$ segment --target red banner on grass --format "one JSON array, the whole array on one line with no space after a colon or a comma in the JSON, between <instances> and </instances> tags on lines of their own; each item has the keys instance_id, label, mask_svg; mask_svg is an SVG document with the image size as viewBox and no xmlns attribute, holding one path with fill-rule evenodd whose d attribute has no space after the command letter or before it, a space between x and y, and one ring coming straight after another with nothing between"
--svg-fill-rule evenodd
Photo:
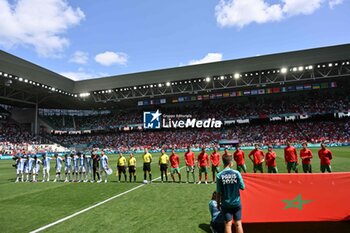
<instances>
[{"instance_id":1,"label":"red banner on grass","mask_svg":"<svg viewBox=\"0 0 350 233\"><path fill-rule=\"evenodd\" d=\"M299 222L322 221L341 221L350 220L350 173L328 173L326 174L243 174L246 189L241 192L242 202L242 220L246 223L271 222Z\"/></svg>"}]
</instances>

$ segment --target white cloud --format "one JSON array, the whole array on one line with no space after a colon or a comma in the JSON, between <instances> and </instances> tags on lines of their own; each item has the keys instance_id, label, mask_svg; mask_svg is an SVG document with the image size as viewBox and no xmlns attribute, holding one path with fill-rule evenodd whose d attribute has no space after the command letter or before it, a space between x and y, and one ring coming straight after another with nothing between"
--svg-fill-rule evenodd
<instances>
[{"instance_id":1,"label":"white cloud","mask_svg":"<svg viewBox=\"0 0 350 233\"><path fill-rule=\"evenodd\" d=\"M128 57L127 54L120 52L115 52L107 51L96 55L95 57L95 61L100 64L104 66L110 66L116 64L122 65L126 65L128 61Z\"/></svg>"},{"instance_id":2,"label":"white cloud","mask_svg":"<svg viewBox=\"0 0 350 233\"><path fill-rule=\"evenodd\" d=\"M284 3L283 8L283 13L290 16L302 14L307 15L314 13L315 11L321 7L321 4L325 1L323 0L283 0Z\"/></svg>"},{"instance_id":3,"label":"white cloud","mask_svg":"<svg viewBox=\"0 0 350 233\"><path fill-rule=\"evenodd\" d=\"M329 6L332 10L335 6L342 4L343 2L343 0L330 0L329 2Z\"/></svg>"},{"instance_id":4,"label":"white cloud","mask_svg":"<svg viewBox=\"0 0 350 233\"><path fill-rule=\"evenodd\" d=\"M288 17L299 15L308 15L313 13L321 7L324 3L328 2L331 9L336 5L341 4L344 0L279 0L279 2L272 4L266 0L221 0L215 8L215 13L218 24L223 27L227 27L234 26L240 28L252 23L262 24L263 23L279 21Z\"/></svg>"},{"instance_id":5,"label":"white cloud","mask_svg":"<svg viewBox=\"0 0 350 233\"><path fill-rule=\"evenodd\" d=\"M76 51L70 59L69 62L80 64L85 64L87 63L89 58L88 53L81 51Z\"/></svg>"},{"instance_id":6,"label":"white cloud","mask_svg":"<svg viewBox=\"0 0 350 233\"><path fill-rule=\"evenodd\" d=\"M104 77L108 76L108 74L106 73L93 73L86 72L82 69L77 70L79 71L75 71L61 72L60 75L61 75L76 81L90 79Z\"/></svg>"},{"instance_id":7,"label":"white cloud","mask_svg":"<svg viewBox=\"0 0 350 233\"><path fill-rule=\"evenodd\" d=\"M79 8L74 8L70 6L66 0L20 0L16 1L4 0L0 0L0 44L8 48L20 45L34 47L35 51L41 56L58 56L69 45L69 41L64 35L68 29L80 23L85 17L83 11Z\"/></svg>"},{"instance_id":8,"label":"white cloud","mask_svg":"<svg viewBox=\"0 0 350 233\"><path fill-rule=\"evenodd\" d=\"M207 55L202 58L198 60L192 60L187 64L191 65L195 65L205 63L215 62L222 61L223 57L224 56L220 53L208 53Z\"/></svg>"},{"instance_id":9,"label":"white cloud","mask_svg":"<svg viewBox=\"0 0 350 233\"><path fill-rule=\"evenodd\" d=\"M281 7L279 4L275 4L271 5L263 0L221 0L219 4L215 7L215 12L218 22L220 26L233 26L242 27L249 24L253 22L259 23L263 23L271 21L279 21L282 17Z\"/></svg>"}]
</instances>

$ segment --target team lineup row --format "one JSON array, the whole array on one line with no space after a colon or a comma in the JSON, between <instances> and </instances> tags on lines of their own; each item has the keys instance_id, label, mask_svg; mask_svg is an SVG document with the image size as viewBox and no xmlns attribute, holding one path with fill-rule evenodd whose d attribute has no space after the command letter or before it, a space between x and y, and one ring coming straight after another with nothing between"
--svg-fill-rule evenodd
<instances>
[{"instance_id":1,"label":"team lineup row","mask_svg":"<svg viewBox=\"0 0 350 233\"><path fill-rule=\"evenodd\" d=\"M37 182L37 178L39 174L41 166L43 170L42 182L46 182L50 181L50 161L55 159L55 177L54 182L62 181L62 169L64 168L65 179L64 182L96 182L102 182L102 177L104 174L104 182L108 182L108 175L112 175L112 169L110 168L108 156L102 151L98 151L94 149L90 155L84 154L79 152L61 157L55 154L54 159L43 154L41 159L36 156L29 153L19 156L14 156L16 171L16 182L23 181L28 181ZM187 177L187 184L192 173L192 182L196 183L194 172L197 166L199 170L199 185L202 181L203 172L205 176L205 183L208 184L208 171L211 164L212 178L212 182L215 182L216 173L220 172L220 164L221 156L218 152L217 148L213 148L213 151L210 156L206 152L206 148L203 147L197 158L189 146L184 155L184 159L186 167ZM265 153L260 149L257 143L255 149L250 152L248 156L253 164L253 169L254 173L259 172L263 173L263 165L264 161L269 173L278 173L276 161L276 154L273 150L272 146L268 145L268 151ZM176 154L173 148L170 157L162 149L158 163L161 174L161 181L168 181L168 170L169 164L172 181L175 182L175 174L177 174L179 183L181 180L181 175L179 166L180 162L180 157ZM125 182L127 179L127 169L129 173L129 182L136 181L136 159L132 152L128 159L120 152L116 165L119 183L123 174ZM288 172L298 172L298 151L288 142L284 150L284 157ZM331 168L332 152L327 148L325 144L321 143L321 149L317 152L320 159L321 172L331 172ZM231 155L226 148L222 157L227 156L232 156L236 163L236 169L240 172L247 172L244 152L237 144L235 152ZM300 157L302 161L302 168L305 173L312 173L311 160L313 157L312 152L307 147L307 143L303 143L303 147L300 151ZM142 157L143 163L144 182L147 183L147 174L151 183L152 181L151 165L153 158L146 148Z\"/></svg>"}]
</instances>

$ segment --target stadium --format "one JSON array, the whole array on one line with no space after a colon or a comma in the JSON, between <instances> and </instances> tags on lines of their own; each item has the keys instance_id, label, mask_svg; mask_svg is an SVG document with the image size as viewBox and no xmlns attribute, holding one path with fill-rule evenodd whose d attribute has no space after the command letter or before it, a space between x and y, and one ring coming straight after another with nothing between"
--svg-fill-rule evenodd
<instances>
[{"instance_id":1,"label":"stadium","mask_svg":"<svg viewBox=\"0 0 350 233\"><path fill-rule=\"evenodd\" d=\"M350 233L350 33L348 29L350 1L340 0L258 0L172 1L152 0L148 1L26 0L0 0L0 233L78 232L167 233L300 233Z\"/></svg>"},{"instance_id":2,"label":"stadium","mask_svg":"<svg viewBox=\"0 0 350 233\"><path fill-rule=\"evenodd\" d=\"M1 215L1 232L52 232L81 231L94 232L103 227L103 232L110 232L117 228L119 232L210 232L210 218L207 205L214 187L210 170L207 185L194 185L185 168L184 154L189 147L197 156L203 147L209 155L215 147L221 155L226 147L232 154L238 144L246 154L247 173L242 178L249 180L248 174L253 172L252 163L247 156L257 143L264 152L270 144L277 155L276 161L279 173L287 173L283 150L289 141L299 151L305 141L313 153L312 168L315 173L320 172L317 152L323 142L333 151L332 171L345 177L350 168L349 154L350 136L350 84L350 44L340 45L205 64L108 77L82 81L73 81L58 74L3 51L0 52L1 102ZM43 155L65 158L73 153L90 157L100 152L108 156L113 173L108 176L108 183L96 184L89 168L83 174L87 182L82 182L81 172L74 174L63 182L65 177L62 164L62 177L55 176L53 167L47 178L48 182L33 183L33 178L23 173L16 177L16 169L11 165L20 166L19 156L35 155L44 161ZM324 219L309 219L270 221L262 215L260 220L253 214L244 226L246 232L278 232L282 229L295 232L345 232L349 226L347 222L337 222L341 216L330 216ZM158 167L162 149L169 154L174 150L180 157L179 172L182 176L180 183L176 174L174 184L169 176L164 183ZM131 175L115 174L120 152L128 158L132 152L137 160L135 182ZM145 184L142 169L142 157L146 148L153 155L151 184ZM39 162L37 181L42 181L42 173ZM345 188L335 187L348 193L349 184L347 179ZM194 171L194 182L198 182L198 171ZM349 205L344 203L345 212L349 213ZM150 114L156 119L148 119L146 114ZM162 215L167 220L158 221ZM262 230L264 225L268 226L266 231ZM303 171L299 164L299 172ZM254 194L260 197L264 194Z\"/></svg>"}]
</instances>

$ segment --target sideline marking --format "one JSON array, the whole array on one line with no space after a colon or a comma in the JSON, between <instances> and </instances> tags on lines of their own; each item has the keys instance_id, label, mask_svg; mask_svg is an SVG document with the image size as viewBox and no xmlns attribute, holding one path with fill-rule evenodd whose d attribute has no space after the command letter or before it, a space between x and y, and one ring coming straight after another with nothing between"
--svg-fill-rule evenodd
<instances>
[{"instance_id":1,"label":"sideline marking","mask_svg":"<svg viewBox=\"0 0 350 233\"><path fill-rule=\"evenodd\" d=\"M49 224L32 231L29 232L31 233L35 233L40 232L49 228L60 223L61 223L74 217L90 210L106 203L114 199L124 195L128 193L138 189L146 185L147 184L142 184L124 192L111 197L94 205L91 206L77 212L71 215L65 217ZM151 181L155 181L161 178L161 176L157 177ZM180 170L184 168L185 166L184 166L180 168Z\"/></svg>"}]
</instances>

